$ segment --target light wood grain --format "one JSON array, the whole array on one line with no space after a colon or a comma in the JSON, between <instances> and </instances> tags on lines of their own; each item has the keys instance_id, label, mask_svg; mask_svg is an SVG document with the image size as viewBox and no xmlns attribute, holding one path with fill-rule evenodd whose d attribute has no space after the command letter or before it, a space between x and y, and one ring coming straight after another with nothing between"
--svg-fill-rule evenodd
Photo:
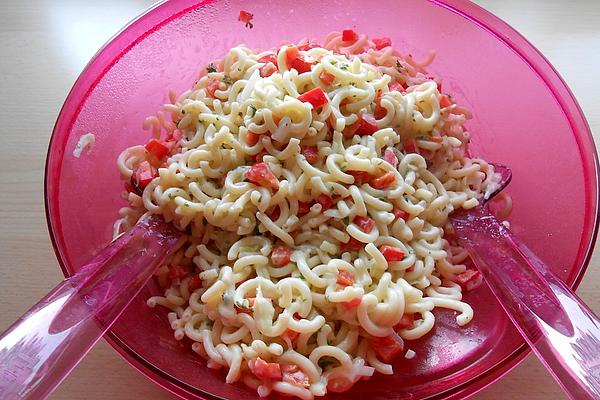
<instances>
[{"instance_id":1,"label":"light wood grain","mask_svg":"<svg viewBox=\"0 0 600 400\"><path fill-rule=\"evenodd\" d=\"M43 207L43 171L46 148L54 121L67 92L85 64L98 48L124 24L152 3L148 0L106 0L99 2L87 2L60 0L5 0L0 3L0 117L2 124L0 154L0 253L0 330L4 329L60 280L61 276L49 241ZM594 132L600 135L600 102L598 78L600 61L600 1L518 0L477 0L479 4L510 23L543 52L565 79L577 97ZM154 385L120 359L110 347L102 340L54 394L51 399L127 400L141 398L151 400L166 400L175 398ZM491 387L477 395L474 399L557 400L566 398L538 361L531 356L517 368ZM599 258L597 253L593 258L587 275L578 292L594 311L600 312L600 296L595 286L600 279Z\"/></svg>"}]
</instances>

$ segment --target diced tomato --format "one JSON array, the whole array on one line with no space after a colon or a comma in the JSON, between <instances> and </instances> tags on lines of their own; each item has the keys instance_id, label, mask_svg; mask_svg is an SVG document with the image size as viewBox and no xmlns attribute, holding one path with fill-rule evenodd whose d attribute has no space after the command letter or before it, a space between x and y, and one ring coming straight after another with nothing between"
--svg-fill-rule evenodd
<instances>
[{"instance_id":1,"label":"diced tomato","mask_svg":"<svg viewBox=\"0 0 600 400\"><path fill-rule=\"evenodd\" d=\"M348 174L353 176L354 178L354 184L359 185L370 182L373 177L372 176L372 175L365 171L361 171L349 170L348 171L344 171Z\"/></svg>"},{"instance_id":2,"label":"diced tomato","mask_svg":"<svg viewBox=\"0 0 600 400\"><path fill-rule=\"evenodd\" d=\"M300 55L298 47L293 46L289 46L286 50L285 57L286 55L286 63L290 68L290 65L293 61L299 57L300 57Z\"/></svg>"},{"instance_id":3,"label":"diced tomato","mask_svg":"<svg viewBox=\"0 0 600 400\"><path fill-rule=\"evenodd\" d=\"M319 78L325 85L330 85L334 82L335 78L335 75L332 74L325 71L324 71L320 73Z\"/></svg>"},{"instance_id":4,"label":"diced tomato","mask_svg":"<svg viewBox=\"0 0 600 400\"><path fill-rule=\"evenodd\" d=\"M374 113L374 117L378 120L382 119L383 118L387 115L387 109L381 106L380 103L381 102L377 102L375 106Z\"/></svg>"},{"instance_id":5,"label":"diced tomato","mask_svg":"<svg viewBox=\"0 0 600 400\"><path fill-rule=\"evenodd\" d=\"M194 275L190 280L188 284L188 290L191 292L201 287L202 287L202 281L198 275Z\"/></svg>"},{"instance_id":6,"label":"diced tomato","mask_svg":"<svg viewBox=\"0 0 600 400\"><path fill-rule=\"evenodd\" d=\"M133 185L129 182L124 182L124 189L128 192L135 192L135 189Z\"/></svg>"},{"instance_id":7,"label":"diced tomato","mask_svg":"<svg viewBox=\"0 0 600 400\"><path fill-rule=\"evenodd\" d=\"M268 363L259 357L255 361L253 366L252 371L257 377L264 379L281 380L282 376L281 366L277 363Z\"/></svg>"},{"instance_id":8,"label":"diced tomato","mask_svg":"<svg viewBox=\"0 0 600 400\"><path fill-rule=\"evenodd\" d=\"M261 137L261 135L256 134L252 132L248 132L247 136L246 137L247 144L250 146L253 146L257 144Z\"/></svg>"},{"instance_id":9,"label":"diced tomato","mask_svg":"<svg viewBox=\"0 0 600 400\"><path fill-rule=\"evenodd\" d=\"M274 221L278 219L280 217L281 211L279 206L275 206L271 211L267 213L267 214L272 221Z\"/></svg>"},{"instance_id":10,"label":"diced tomato","mask_svg":"<svg viewBox=\"0 0 600 400\"><path fill-rule=\"evenodd\" d=\"M277 178L266 163L262 162L253 165L250 169L245 172L244 176L250 181L258 185L264 187L268 187L278 191L279 187L279 182Z\"/></svg>"},{"instance_id":11,"label":"diced tomato","mask_svg":"<svg viewBox=\"0 0 600 400\"><path fill-rule=\"evenodd\" d=\"M371 186L376 189L384 189L389 187L392 183L396 182L396 177L394 173L390 171L386 173L379 177L373 179L370 183Z\"/></svg>"},{"instance_id":12,"label":"diced tomato","mask_svg":"<svg viewBox=\"0 0 600 400\"><path fill-rule=\"evenodd\" d=\"M304 57L299 53L299 49L295 46L287 47L286 54L286 63L289 69L296 69L299 73L303 73L311 71L312 63L305 61Z\"/></svg>"},{"instance_id":13,"label":"diced tomato","mask_svg":"<svg viewBox=\"0 0 600 400\"><path fill-rule=\"evenodd\" d=\"M404 220L405 221L407 221L410 216L411 215L407 212L399 208L394 208L392 212L396 217L396 218L400 218Z\"/></svg>"},{"instance_id":14,"label":"diced tomato","mask_svg":"<svg viewBox=\"0 0 600 400\"><path fill-rule=\"evenodd\" d=\"M165 143L156 139L152 139L145 145L145 149L150 153L160 159L161 159L168 155L170 150L169 149Z\"/></svg>"},{"instance_id":15,"label":"diced tomato","mask_svg":"<svg viewBox=\"0 0 600 400\"><path fill-rule=\"evenodd\" d=\"M376 49L379 50L384 49L382 48L388 47L392 45L391 39L388 37L383 37L379 38L373 38L372 40L375 45Z\"/></svg>"},{"instance_id":16,"label":"diced tomato","mask_svg":"<svg viewBox=\"0 0 600 400\"><path fill-rule=\"evenodd\" d=\"M354 382L348 378L342 377L336 377L338 378L328 380L327 388L328 392L337 393L341 393L346 392L353 386Z\"/></svg>"},{"instance_id":17,"label":"diced tomato","mask_svg":"<svg viewBox=\"0 0 600 400\"><path fill-rule=\"evenodd\" d=\"M253 14L247 11L241 10L240 11L238 19L238 20L245 23L250 22L253 18Z\"/></svg>"},{"instance_id":18,"label":"diced tomato","mask_svg":"<svg viewBox=\"0 0 600 400\"><path fill-rule=\"evenodd\" d=\"M270 62L259 68L259 73L262 78L264 78L268 77L277 72L278 69L276 65Z\"/></svg>"},{"instance_id":19,"label":"diced tomato","mask_svg":"<svg viewBox=\"0 0 600 400\"><path fill-rule=\"evenodd\" d=\"M313 108L317 108L322 106L328 102L328 99L326 95L320 87L315 88L310 90L304 93L298 97L298 100L312 104Z\"/></svg>"},{"instance_id":20,"label":"diced tomato","mask_svg":"<svg viewBox=\"0 0 600 400\"><path fill-rule=\"evenodd\" d=\"M360 136L366 136L374 134L378 129L377 123L374 117L368 114L363 114L360 119L360 122L356 131Z\"/></svg>"},{"instance_id":21,"label":"diced tomato","mask_svg":"<svg viewBox=\"0 0 600 400\"><path fill-rule=\"evenodd\" d=\"M270 62L271 63L275 65L277 65L277 55L274 53L270 53L268 54L267 54L258 59L257 62L266 64Z\"/></svg>"},{"instance_id":22,"label":"diced tomato","mask_svg":"<svg viewBox=\"0 0 600 400\"><path fill-rule=\"evenodd\" d=\"M403 148L406 153L415 153L419 154L419 150L415 139L413 138L411 139L405 140L403 143Z\"/></svg>"},{"instance_id":23,"label":"diced tomato","mask_svg":"<svg viewBox=\"0 0 600 400\"><path fill-rule=\"evenodd\" d=\"M254 156L253 157L255 162L259 163L263 162L263 157L270 154L267 150L263 148L259 153Z\"/></svg>"},{"instance_id":24,"label":"diced tomato","mask_svg":"<svg viewBox=\"0 0 600 400\"><path fill-rule=\"evenodd\" d=\"M136 194L142 197L144 189L137 185L135 181L135 174L131 177L130 182L125 182L125 188L127 192L131 192Z\"/></svg>"},{"instance_id":25,"label":"diced tomato","mask_svg":"<svg viewBox=\"0 0 600 400\"><path fill-rule=\"evenodd\" d=\"M313 165L317 162L319 158L318 149L316 146L303 146L301 151L304 156L309 164Z\"/></svg>"},{"instance_id":26,"label":"diced tomato","mask_svg":"<svg viewBox=\"0 0 600 400\"><path fill-rule=\"evenodd\" d=\"M400 261L404 259L405 258L405 254L401 249L394 247L386 245L382 245L379 249L382 254L387 261L389 262Z\"/></svg>"},{"instance_id":27,"label":"diced tomato","mask_svg":"<svg viewBox=\"0 0 600 400\"><path fill-rule=\"evenodd\" d=\"M354 274L348 271L340 271L337 278L337 283L344 286L352 286L354 283L355 279Z\"/></svg>"},{"instance_id":28,"label":"diced tomato","mask_svg":"<svg viewBox=\"0 0 600 400\"><path fill-rule=\"evenodd\" d=\"M403 92L405 91L405 87L402 84L402 83L395 81L397 82L390 82L388 86L390 91L394 91Z\"/></svg>"},{"instance_id":29,"label":"diced tomato","mask_svg":"<svg viewBox=\"0 0 600 400\"><path fill-rule=\"evenodd\" d=\"M148 161L153 168L159 168L162 163L162 159L160 159L153 154L151 153L147 153L146 156L147 161Z\"/></svg>"},{"instance_id":30,"label":"diced tomato","mask_svg":"<svg viewBox=\"0 0 600 400\"><path fill-rule=\"evenodd\" d=\"M346 43L347 44L351 44L357 41L359 37L358 38L358 34L354 31L349 29L342 31L342 41Z\"/></svg>"},{"instance_id":31,"label":"diced tomato","mask_svg":"<svg viewBox=\"0 0 600 400\"><path fill-rule=\"evenodd\" d=\"M216 79L213 79L208 85L206 89L209 96L214 97L215 97L215 93L220 87L220 81Z\"/></svg>"},{"instance_id":32,"label":"diced tomato","mask_svg":"<svg viewBox=\"0 0 600 400\"><path fill-rule=\"evenodd\" d=\"M132 178L132 184L134 188L143 190L158 174L155 168L147 161L142 161L134 171Z\"/></svg>"},{"instance_id":33,"label":"diced tomato","mask_svg":"<svg viewBox=\"0 0 600 400\"><path fill-rule=\"evenodd\" d=\"M279 267L284 266L290 263L292 251L289 247L277 245L273 248L271 256L271 260L274 266Z\"/></svg>"},{"instance_id":34,"label":"diced tomato","mask_svg":"<svg viewBox=\"0 0 600 400\"><path fill-rule=\"evenodd\" d=\"M307 375L295 364L285 365L281 366L282 374L282 380L291 384L298 386L305 387L309 387L310 385L309 379Z\"/></svg>"},{"instance_id":35,"label":"diced tomato","mask_svg":"<svg viewBox=\"0 0 600 400\"><path fill-rule=\"evenodd\" d=\"M380 360L389 363L396 357L403 352L404 348L403 344L398 336L398 340L391 336L387 337L377 337L372 339L371 342L372 348L375 352Z\"/></svg>"},{"instance_id":36,"label":"diced tomato","mask_svg":"<svg viewBox=\"0 0 600 400\"><path fill-rule=\"evenodd\" d=\"M352 138L358 129L361 123L360 119L351 125L345 126L342 133L345 138ZM335 123L332 125L335 126Z\"/></svg>"},{"instance_id":37,"label":"diced tomato","mask_svg":"<svg viewBox=\"0 0 600 400\"><path fill-rule=\"evenodd\" d=\"M452 103L450 101L447 95L442 95L440 98L440 106L441 108L445 108L451 106Z\"/></svg>"},{"instance_id":38,"label":"diced tomato","mask_svg":"<svg viewBox=\"0 0 600 400\"><path fill-rule=\"evenodd\" d=\"M183 137L183 133L181 130L177 129L173 130L175 131L169 132L167 134L165 140L168 142L179 142Z\"/></svg>"},{"instance_id":39,"label":"diced tomato","mask_svg":"<svg viewBox=\"0 0 600 400\"><path fill-rule=\"evenodd\" d=\"M321 204L321 211L323 211L327 210L333 206L334 202L332 198L324 194L320 194L316 199L316 202L320 204Z\"/></svg>"},{"instance_id":40,"label":"diced tomato","mask_svg":"<svg viewBox=\"0 0 600 400\"><path fill-rule=\"evenodd\" d=\"M482 282L483 277L479 271L469 269L462 273L457 275L456 282L460 284L466 291L471 290L479 286Z\"/></svg>"},{"instance_id":41,"label":"diced tomato","mask_svg":"<svg viewBox=\"0 0 600 400\"><path fill-rule=\"evenodd\" d=\"M301 215L307 214L310 210L311 204L309 203L299 201L298 204L298 214Z\"/></svg>"},{"instance_id":42,"label":"diced tomato","mask_svg":"<svg viewBox=\"0 0 600 400\"><path fill-rule=\"evenodd\" d=\"M362 249L365 245L365 244L352 237L350 237L349 241L346 243L342 243L340 244L340 248L341 252L356 251Z\"/></svg>"},{"instance_id":43,"label":"diced tomato","mask_svg":"<svg viewBox=\"0 0 600 400\"><path fill-rule=\"evenodd\" d=\"M184 277L188 274L188 270L184 267L179 265L173 265L169 267L168 276L172 280L176 279L180 279Z\"/></svg>"},{"instance_id":44,"label":"diced tomato","mask_svg":"<svg viewBox=\"0 0 600 400\"><path fill-rule=\"evenodd\" d=\"M349 301L346 301L341 303L345 308L350 309L355 308L359 306L362 300L362 297L360 296L358 297L356 297Z\"/></svg>"},{"instance_id":45,"label":"diced tomato","mask_svg":"<svg viewBox=\"0 0 600 400\"><path fill-rule=\"evenodd\" d=\"M366 233L370 233L375 225L375 221L369 217L357 216L356 216L353 221L354 224L358 225L360 229L364 231Z\"/></svg>"},{"instance_id":46,"label":"diced tomato","mask_svg":"<svg viewBox=\"0 0 600 400\"><path fill-rule=\"evenodd\" d=\"M288 329L285 330L282 336L283 339L287 338L291 341L289 342L295 342L299 336L300 334L301 333L292 330L288 328Z\"/></svg>"},{"instance_id":47,"label":"diced tomato","mask_svg":"<svg viewBox=\"0 0 600 400\"><path fill-rule=\"evenodd\" d=\"M384 160L386 161L394 167L398 166L398 159L396 155L392 149L391 148L387 148L384 152Z\"/></svg>"},{"instance_id":48,"label":"diced tomato","mask_svg":"<svg viewBox=\"0 0 600 400\"><path fill-rule=\"evenodd\" d=\"M404 313L400 321L394 326L394 330L399 331L397 330L405 329L413 327L414 323L414 313Z\"/></svg>"},{"instance_id":49,"label":"diced tomato","mask_svg":"<svg viewBox=\"0 0 600 400\"><path fill-rule=\"evenodd\" d=\"M252 28L253 26L252 22L253 18L253 14L247 11L241 10L240 11L238 19L238 20L244 23L246 27Z\"/></svg>"}]
</instances>

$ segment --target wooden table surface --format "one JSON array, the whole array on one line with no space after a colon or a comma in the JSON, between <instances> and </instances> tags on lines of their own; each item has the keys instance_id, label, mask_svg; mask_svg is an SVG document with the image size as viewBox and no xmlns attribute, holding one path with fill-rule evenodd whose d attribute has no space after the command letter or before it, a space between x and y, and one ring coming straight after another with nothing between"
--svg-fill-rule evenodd
<instances>
[{"instance_id":1,"label":"wooden table surface","mask_svg":"<svg viewBox=\"0 0 600 400\"><path fill-rule=\"evenodd\" d=\"M0 5L0 120L2 124L0 152L0 264L0 332L6 328L62 278L49 240L43 206L43 173L47 144L57 114L72 84L86 63L99 47L123 25L151 4L152 0L109 0L99 1L55 0L3 0ZM543 52L565 79L578 99L598 140L600 133L600 87L598 75L600 64L600 2L593 0L477 0L478 3L511 24ZM153 384L124 362L105 342L101 341L50 398L57 400L77 399L100 400L129 400L133 399L166 400L175 398ZM473 399L557 400L566 398L535 357L530 357L517 368L491 387L477 395ZM577 293L596 311L600 313L600 295L596 286L600 280L600 252L596 251L584 281Z\"/></svg>"}]
</instances>

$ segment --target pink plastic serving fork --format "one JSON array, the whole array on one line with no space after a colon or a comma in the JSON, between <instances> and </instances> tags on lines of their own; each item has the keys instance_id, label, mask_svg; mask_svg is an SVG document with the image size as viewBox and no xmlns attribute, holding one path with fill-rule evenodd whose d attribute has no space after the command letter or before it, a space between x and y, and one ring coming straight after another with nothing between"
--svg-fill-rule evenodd
<instances>
[{"instance_id":1,"label":"pink plastic serving fork","mask_svg":"<svg viewBox=\"0 0 600 400\"><path fill-rule=\"evenodd\" d=\"M486 207L480 205L474 209L457 211L451 214L450 219L461 245L467 249L477 267L483 275L487 284L515 326L532 349L570 398L578 400L600 399L600 320L541 260L492 215ZM502 175L502 184L491 197L499 192L510 182L511 172L507 167L495 165L496 171Z\"/></svg>"},{"instance_id":2,"label":"pink plastic serving fork","mask_svg":"<svg viewBox=\"0 0 600 400\"><path fill-rule=\"evenodd\" d=\"M63 380L118 318L169 253L181 235L172 225L164 222L161 217L153 216L140 222L131 230L104 249L91 261L70 277L64 280L0 336L0 399L45 399Z\"/></svg>"}]
</instances>

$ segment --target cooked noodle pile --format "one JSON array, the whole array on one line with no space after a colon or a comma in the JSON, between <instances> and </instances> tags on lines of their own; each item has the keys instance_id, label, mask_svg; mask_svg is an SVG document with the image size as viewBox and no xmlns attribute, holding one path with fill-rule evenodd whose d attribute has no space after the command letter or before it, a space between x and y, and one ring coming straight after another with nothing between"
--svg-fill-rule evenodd
<instances>
[{"instance_id":1,"label":"cooked noodle pile","mask_svg":"<svg viewBox=\"0 0 600 400\"><path fill-rule=\"evenodd\" d=\"M169 318L176 339L191 338L193 350L206 359L209 367L225 369L227 383L242 381L263 396L275 391L307 399L349 389L354 383L375 373L393 374L391 361L415 356L403 343L426 335L435 324L434 307L457 310L456 323L463 326L473 318L473 309L462 300L462 289L477 286L480 274L465 267L466 252L444 238L449 213L458 208L471 208L496 185L497 177L489 163L468 156L469 135L463 125L469 113L455 103L423 69L433 58L421 64L391 47L388 38L372 39L348 31L330 34L322 47L307 43L259 53L239 45L222 58L209 65L193 88L178 97L171 92L171 103L144 124L155 136L148 144L127 148L117 160L122 179L130 183L127 197L131 206L123 209L115 227L115 236L129 229L146 213L160 214L186 232L185 239L156 276L166 292L147 301L150 307L160 305L170 309Z\"/></svg>"}]
</instances>

